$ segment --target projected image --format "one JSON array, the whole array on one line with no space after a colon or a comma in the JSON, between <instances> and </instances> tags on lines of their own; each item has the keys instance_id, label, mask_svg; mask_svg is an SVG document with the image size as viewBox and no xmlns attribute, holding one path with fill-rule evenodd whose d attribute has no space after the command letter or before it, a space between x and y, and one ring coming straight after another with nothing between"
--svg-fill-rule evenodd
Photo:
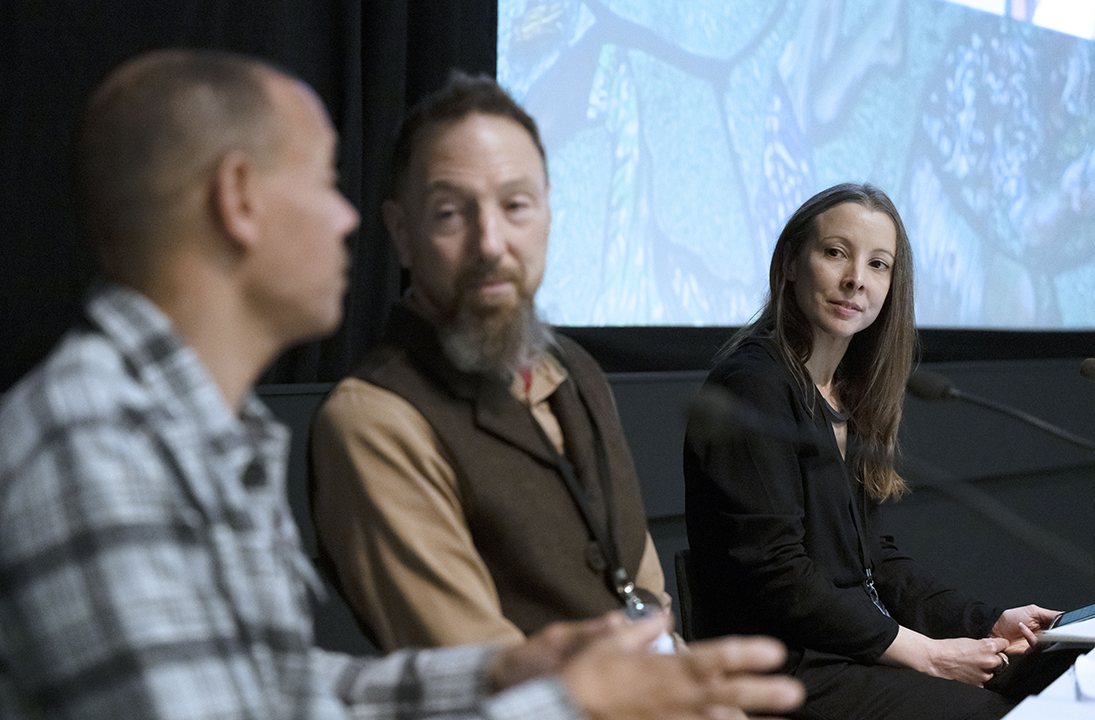
<instances>
[{"instance_id":1,"label":"projected image","mask_svg":"<svg viewBox=\"0 0 1095 720\"><path fill-rule=\"evenodd\" d=\"M547 273L538 301L546 320L561 325L741 325L762 305L771 249L790 212L819 189L847 180L869 181L887 190L901 211L915 249L918 322L924 327L1095 328L1095 42L1095 17L1078 2L1043 1L835 0L764 2L624 0L500 0L497 78L537 117L548 149L554 218Z\"/></svg>"}]
</instances>

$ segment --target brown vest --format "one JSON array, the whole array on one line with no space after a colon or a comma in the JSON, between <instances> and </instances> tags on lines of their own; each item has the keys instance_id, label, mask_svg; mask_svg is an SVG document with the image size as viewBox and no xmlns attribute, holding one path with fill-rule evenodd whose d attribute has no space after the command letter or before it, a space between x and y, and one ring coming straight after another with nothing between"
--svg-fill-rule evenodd
<instances>
[{"instance_id":1,"label":"brown vest","mask_svg":"<svg viewBox=\"0 0 1095 720\"><path fill-rule=\"evenodd\" d=\"M428 420L456 474L463 510L475 544L497 587L504 615L528 635L550 622L593 617L622 605L607 579L605 558L587 526L529 409L511 395L508 381L460 372L445 358L432 325L400 304L389 316L386 341L354 371L358 377L402 396ZM557 345L552 351L567 369L569 378L548 401L562 428L567 459L572 463L598 522L608 524L623 565L633 579L645 548L645 515L636 473L608 382L594 360L572 340L556 335ZM598 467L608 468L607 479L599 476ZM600 458L594 439L601 438Z\"/></svg>"}]
</instances>

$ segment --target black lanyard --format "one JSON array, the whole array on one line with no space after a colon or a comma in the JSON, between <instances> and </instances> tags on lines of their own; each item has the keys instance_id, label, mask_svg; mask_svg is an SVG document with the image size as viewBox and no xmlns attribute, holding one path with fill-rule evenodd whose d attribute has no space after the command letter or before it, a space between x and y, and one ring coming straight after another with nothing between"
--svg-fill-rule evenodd
<instances>
[{"instance_id":1,"label":"black lanyard","mask_svg":"<svg viewBox=\"0 0 1095 720\"><path fill-rule=\"evenodd\" d=\"M862 518L866 516L866 491L858 492L849 481L849 488L852 495L851 506L854 523L859 541L861 557L866 576L863 584L873 604L886 616L890 616L879 596L874 583L872 564L868 559L869 555L866 540L867 528ZM857 495L862 502L863 510L862 516L856 506Z\"/></svg>"},{"instance_id":2,"label":"black lanyard","mask_svg":"<svg viewBox=\"0 0 1095 720\"><path fill-rule=\"evenodd\" d=\"M856 531L862 563L866 577L863 583L864 588L874 605L886 616L890 616L879 596L874 581L873 572L866 540L867 530L864 519L867 511L865 490L858 492L849 473L847 464L842 457L841 462L844 471L844 475L851 495L850 504L854 526ZM836 412L819 392L819 397L823 411L829 423L831 433L835 436L832 426L833 422L840 422L847 423L848 416ZM863 503L862 515L857 507L857 499ZM846 448L850 449L853 443L850 436L846 442Z\"/></svg>"},{"instance_id":3,"label":"black lanyard","mask_svg":"<svg viewBox=\"0 0 1095 720\"><path fill-rule=\"evenodd\" d=\"M599 547L606 561L606 577L610 586L629 610L640 612L645 604L636 593L636 586L622 563L617 545L613 537L612 486L610 480L607 452L599 426L578 386L568 377L556 392L568 385L578 399L592 429L598 477L606 514L606 522L602 524L593 509L588 494L577 478L574 466L569 459L560 453L530 409L529 418L542 441L556 469L562 477L592 537Z\"/></svg>"}]
</instances>

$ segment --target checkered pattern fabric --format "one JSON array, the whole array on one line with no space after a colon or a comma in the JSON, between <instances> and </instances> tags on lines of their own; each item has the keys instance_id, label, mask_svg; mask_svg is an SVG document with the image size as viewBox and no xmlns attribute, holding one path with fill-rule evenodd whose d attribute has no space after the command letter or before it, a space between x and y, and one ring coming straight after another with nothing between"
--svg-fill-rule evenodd
<instances>
[{"instance_id":1,"label":"checkered pattern fabric","mask_svg":"<svg viewBox=\"0 0 1095 720\"><path fill-rule=\"evenodd\" d=\"M234 414L193 351L182 342L165 316L139 293L107 285L89 300L84 326L73 329L46 361L6 395L0 408L0 718L396 718L429 717L564 718L576 715L556 680L540 680L491 698L484 697L484 668L493 651L482 647L399 653L383 659L354 659L314 648L307 592L318 580L302 549L284 494L288 432L252 394Z\"/></svg>"}]
</instances>

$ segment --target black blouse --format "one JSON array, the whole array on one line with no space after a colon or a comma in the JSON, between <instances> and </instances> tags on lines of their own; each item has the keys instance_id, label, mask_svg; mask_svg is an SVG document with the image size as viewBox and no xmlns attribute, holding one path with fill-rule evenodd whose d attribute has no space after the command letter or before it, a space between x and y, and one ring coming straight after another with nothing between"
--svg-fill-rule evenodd
<instances>
[{"instance_id":1,"label":"black blouse","mask_svg":"<svg viewBox=\"0 0 1095 720\"><path fill-rule=\"evenodd\" d=\"M795 380L771 339L755 338L745 342L711 372L704 389L729 391L748 422L712 433L707 419L690 418L684 452L687 528L697 586L693 592L709 623L709 634L768 634L782 639L791 648L838 654L866 664L875 662L896 637L900 624L935 638L986 635L1001 612L944 586L896 548L891 537L879 534L878 502L865 497L861 484L852 479L841 456L819 392L811 386L806 393ZM881 600L890 618L873 603L865 586L869 566ZM854 452L854 439L849 437L849 452ZM861 543L858 527L865 529Z\"/></svg>"}]
</instances>

